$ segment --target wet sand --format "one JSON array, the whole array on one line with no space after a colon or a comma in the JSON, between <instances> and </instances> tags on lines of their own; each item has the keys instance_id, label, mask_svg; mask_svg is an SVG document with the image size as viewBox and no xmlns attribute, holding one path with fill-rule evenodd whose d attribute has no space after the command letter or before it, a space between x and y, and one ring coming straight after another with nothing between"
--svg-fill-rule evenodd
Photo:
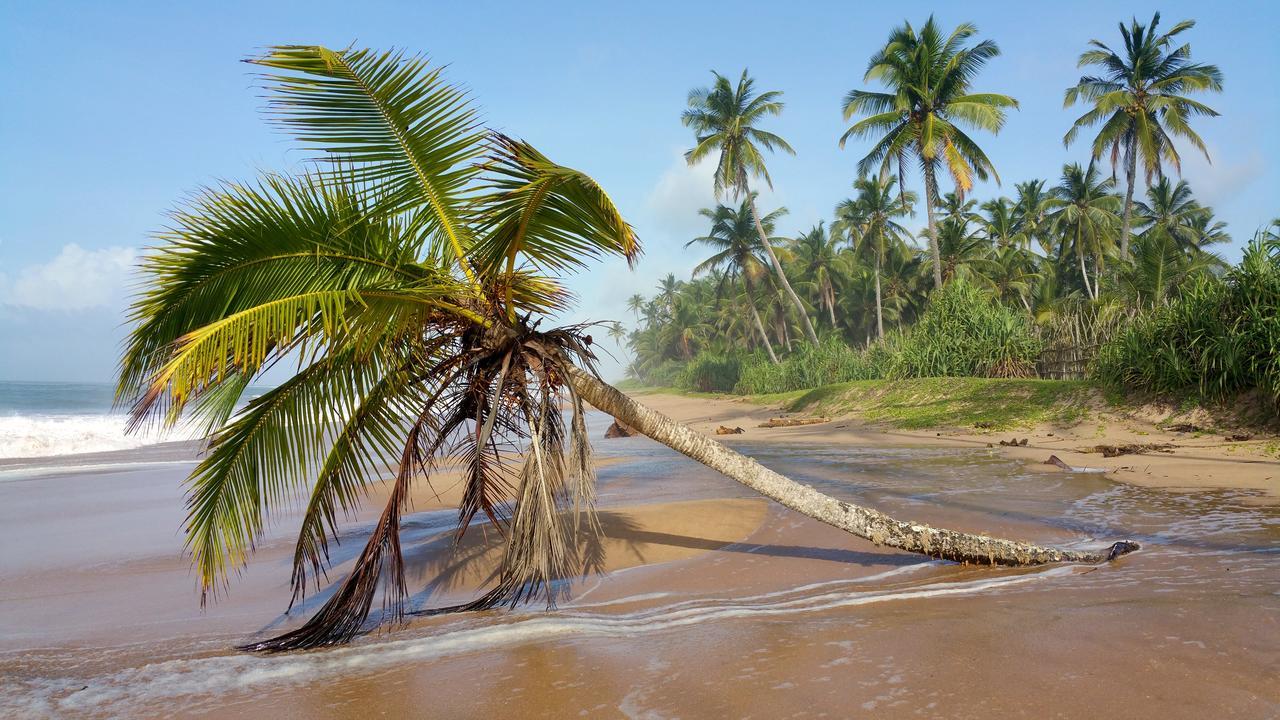
<instances>
[{"instance_id":1,"label":"wet sand","mask_svg":"<svg viewBox=\"0 0 1280 720\"><path fill-rule=\"evenodd\" d=\"M618 717L1265 718L1280 715L1280 512L1259 488L1152 489L1094 474L1046 473L981 446L894 441L874 430L812 426L733 435L728 440L769 466L832 494L921 521L1051 543L1094 546L1127 536L1144 543L1143 551L1106 566L992 570L954 565L878 548L751 496L748 490L643 438L597 442L608 573L576 582L566 603L550 614L536 607L424 619L361 638L348 647L264 658L236 652L230 646L297 621L323 594L284 618L293 517L278 520L229 594L203 614L181 548L181 480L190 466L177 465L45 475L0 486L0 715L19 717ZM494 554L480 531L457 554L450 550L451 497L443 481L440 497L421 490L404 534L415 604L431 604L470 596L482 585ZM348 526L331 577L340 578L368 530L371 511ZM725 422L713 413L758 409L712 407L699 398L693 423Z\"/></svg>"}]
</instances>

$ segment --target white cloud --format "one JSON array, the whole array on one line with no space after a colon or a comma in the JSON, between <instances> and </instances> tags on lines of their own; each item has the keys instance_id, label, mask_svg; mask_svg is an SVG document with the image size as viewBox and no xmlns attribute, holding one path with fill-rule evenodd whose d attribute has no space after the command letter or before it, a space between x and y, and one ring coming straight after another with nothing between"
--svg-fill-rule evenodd
<instances>
[{"instance_id":1,"label":"white cloud","mask_svg":"<svg viewBox=\"0 0 1280 720\"><path fill-rule=\"evenodd\" d=\"M714 195L713 183L715 164L714 159L706 159L694 166L689 166L680 151L673 151L671 160L660 176L646 199L646 205L652 225L651 229L680 238L691 237L705 230L706 220L697 214L701 208L714 207L717 201ZM775 194L761 183L759 203L766 207L773 207L776 203ZM730 198L721 198L724 203L732 202Z\"/></svg>"},{"instance_id":2,"label":"white cloud","mask_svg":"<svg viewBox=\"0 0 1280 720\"><path fill-rule=\"evenodd\" d=\"M1260 155L1254 155L1241 159L1223 155L1214 147L1210 146L1209 151L1213 161L1209 161L1195 148L1179 148L1183 156L1182 178L1189 182L1196 197L1202 203L1212 207L1224 204L1234 198L1240 191L1258 178L1266 168ZM1170 173L1176 179L1177 173Z\"/></svg>"},{"instance_id":3,"label":"white cloud","mask_svg":"<svg viewBox=\"0 0 1280 720\"><path fill-rule=\"evenodd\" d=\"M11 279L0 276L0 304L40 310L82 310L111 304L124 294L125 284L134 264L137 253L133 248L117 246L88 251L75 243L64 245L57 256L46 263L30 265L23 268Z\"/></svg>"}]
</instances>

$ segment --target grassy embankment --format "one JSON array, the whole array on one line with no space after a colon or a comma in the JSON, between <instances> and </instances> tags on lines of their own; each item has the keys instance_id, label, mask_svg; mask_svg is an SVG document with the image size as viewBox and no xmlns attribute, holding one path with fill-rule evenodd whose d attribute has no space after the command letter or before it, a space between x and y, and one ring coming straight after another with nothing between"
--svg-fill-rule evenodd
<instances>
[{"instance_id":1,"label":"grassy embankment","mask_svg":"<svg viewBox=\"0 0 1280 720\"><path fill-rule=\"evenodd\" d=\"M849 416L873 423L882 423L903 429L962 428L1005 429L1043 424L1073 425L1085 420L1092 411L1120 404L1118 399L1109 399L1092 383L1081 381L969 378L921 378L904 380L861 380L783 393L741 396L691 392L673 388L642 387L637 383L622 383L618 386L634 394L663 393L745 400L754 404L781 407L784 411L834 417Z\"/></svg>"}]
</instances>

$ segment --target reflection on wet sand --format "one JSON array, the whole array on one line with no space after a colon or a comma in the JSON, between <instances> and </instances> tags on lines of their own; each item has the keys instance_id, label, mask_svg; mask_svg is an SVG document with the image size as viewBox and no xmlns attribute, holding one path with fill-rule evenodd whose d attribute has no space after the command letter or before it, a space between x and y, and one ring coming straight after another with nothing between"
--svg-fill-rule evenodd
<instances>
[{"instance_id":1,"label":"reflection on wet sand","mask_svg":"<svg viewBox=\"0 0 1280 720\"><path fill-rule=\"evenodd\" d=\"M758 500L730 482L641 438L601 446L600 497L605 539L597 550L603 574L576 582L562 607L548 614L538 607L416 620L345 647L267 658L229 651L254 631L288 626L324 597L312 597L294 618L277 615L287 601L290 521L278 524L227 599L200 615L175 530L181 517L173 468L142 469L109 477L68 476L0 487L6 574L2 598L4 715L200 715L216 717L473 717L995 717L1270 717L1280 714L1280 510L1242 489L1177 493L1117 484L1099 476L1044 475L973 450L752 444L742 446L765 463L821 489L924 521L1046 542L1088 544L1123 535L1144 541L1144 551L1107 566L998 569L967 568L880 549ZM405 526L411 581L420 607L468 597L488 579L496 559L495 538L477 527L455 548L448 511L426 502ZM34 543L12 565L8 541L24 533L66 531L91 514L105 544L115 528L129 537L119 558L93 547L81 559L54 540L45 557ZM60 515L26 519L19 513L55 499L64 505ZM357 524L338 549L339 562L357 552L364 525ZM150 491L162 495L141 515L129 515Z\"/></svg>"}]
</instances>

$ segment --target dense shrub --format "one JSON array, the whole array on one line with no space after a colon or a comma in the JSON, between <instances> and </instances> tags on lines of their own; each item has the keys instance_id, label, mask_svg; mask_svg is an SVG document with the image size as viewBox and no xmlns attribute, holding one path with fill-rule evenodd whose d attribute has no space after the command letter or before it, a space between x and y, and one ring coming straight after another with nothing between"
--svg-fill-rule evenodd
<instances>
[{"instance_id":1,"label":"dense shrub","mask_svg":"<svg viewBox=\"0 0 1280 720\"><path fill-rule=\"evenodd\" d=\"M896 378L963 376L978 377L1034 377L1035 361L1043 346L1026 314L1003 305L966 282L957 279L934 292L926 309L907 337L901 342L889 374Z\"/></svg>"},{"instance_id":2,"label":"dense shrub","mask_svg":"<svg viewBox=\"0 0 1280 720\"><path fill-rule=\"evenodd\" d=\"M817 387L822 385L864 379L885 378L893 352L883 343L876 343L865 349L853 349L837 338L826 338L818 346L804 345L775 365L762 355L753 355L743 361L736 391L745 394L775 393Z\"/></svg>"},{"instance_id":3,"label":"dense shrub","mask_svg":"<svg viewBox=\"0 0 1280 720\"><path fill-rule=\"evenodd\" d=\"M1101 348L1093 372L1099 379L1117 387L1142 389L1161 394L1196 393L1203 397L1221 399L1256 389L1266 394L1273 411L1280 407L1280 245L1258 238L1246 249L1241 263L1222 278L1204 277L1170 303L1143 312Z\"/></svg>"},{"instance_id":4,"label":"dense shrub","mask_svg":"<svg viewBox=\"0 0 1280 720\"><path fill-rule=\"evenodd\" d=\"M679 386L686 389L704 392L732 392L738 383L743 359L739 356L707 352L703 352L690 361L681 375Z\"/></svg>"}]
</instances>

